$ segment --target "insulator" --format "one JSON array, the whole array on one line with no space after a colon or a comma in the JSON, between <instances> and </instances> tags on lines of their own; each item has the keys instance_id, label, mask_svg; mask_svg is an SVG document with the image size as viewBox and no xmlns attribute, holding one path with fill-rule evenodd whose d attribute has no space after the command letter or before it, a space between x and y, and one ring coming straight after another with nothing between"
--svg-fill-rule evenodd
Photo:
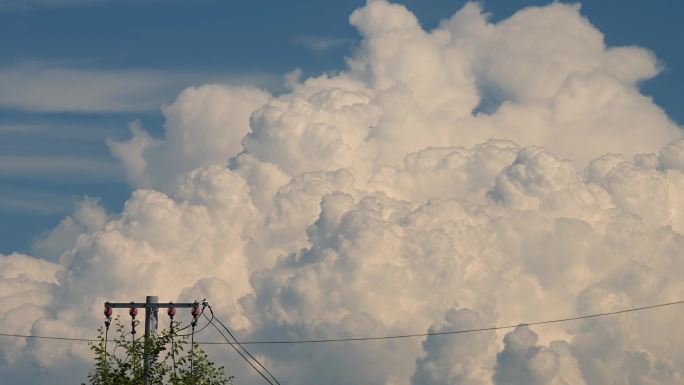
<instances>
[{"instance_id":1,"label":"insulator","mask_svg":"<svg viewBox=\"0 0 684 385\"><path fill-rule=\"evenodd\" d=\"M167 312L168 316L172 318L176 315L176 309L172 307L170 307Z\"/></svg>"},{"instance_id":2,"label":"insulator","mask_svg":"<svg viewBox=\"0 0 684 385\"><path fill-rule=\"evenodd\" d=\"M136 317L138 313L138 309L133 307L129 309L129 315L134 318Z\"/></svg>"},{"instance_id":3,"label":"insulator","mask_svg":"<svg viewBox=\"0 0 684 385\"><path fill-rule=\"evenodd\" d=\"M113 313L113 309L108 307L105 307L104 314L107 317L111 317Z\"/></svg>"},{"instance_id":4,"label":"insulator","mask_svg":"<svg viewBox=\"0 0 684 385\"><path fill-rule=\"evenodd\" d=\"M200 313L200 311L199 304L196 304L196 305L192 307L191 313L193 317L194 318L195 318L199 317Z\"/></svg>"}]
</instances>

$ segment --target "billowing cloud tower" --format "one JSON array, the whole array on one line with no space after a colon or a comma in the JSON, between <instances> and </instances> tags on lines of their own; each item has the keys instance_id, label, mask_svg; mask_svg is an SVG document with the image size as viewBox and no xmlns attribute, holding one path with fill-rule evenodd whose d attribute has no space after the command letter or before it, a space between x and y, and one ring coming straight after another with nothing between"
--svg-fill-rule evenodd
<instances>
[{"instance_id":1,"label":"billowing cloud tower","mask_svg":"<svg viewBox=\"0 0 684 385\"><path fill-rule=\"evenodd\" d=\"M684 143L681 129L639 89L639 82L657 75L660 66L651 52L638 47L606 47L602 34L581 15L579 6L556 3L541 8L527 8L498 23L491 23L479 5L471 3L431 31L425 31L413 14L402 6L376 0L355 11L349 19L363 37L344 71L306 79L288 75L288 91L277 96L256 88L213 84L187 89L165 110L165 137L155 138L136 126L129 141L108 143L113 154L120 157L136 190L119 213L108 213L89 199L34 246L41 258L17 254L0 256L0 323L7 333L92 337L105 299L128 300L154 293L164 300L210 299L220 317L247 340L357 337L465 329L607 312L684 298ZM675 307L566 323L460 335L355 343L254 347L284 384L498 385L681 384L684 380L684 335L678 332L684 309ZM21 383L44 383L48 374L53 380L77 382L88 368L89 350L84 344L3 338L0 342L0 374ZM223 346L209 349L244 385L259 381Z\"/></svg>"}]
</instances>

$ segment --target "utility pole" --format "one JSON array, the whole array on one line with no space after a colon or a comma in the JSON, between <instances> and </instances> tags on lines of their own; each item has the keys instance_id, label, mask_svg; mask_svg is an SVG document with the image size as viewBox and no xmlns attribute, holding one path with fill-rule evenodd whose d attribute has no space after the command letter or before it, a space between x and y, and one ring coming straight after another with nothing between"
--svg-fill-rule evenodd
<instances>
[{"instance_id":1,"label":"utility pole","mask_svg":"<svg viewBox=\"0 0 684 385\"><path fill-rule=\"evenodd\" d=\"M145 308L145 324L144 351L143 355L144 359L144 385L151 385L151 374L149 369L157 359L149 351L151 340L157 336L158 322L158 308L193 308L193 316L199 313L199 309L200 303L196 301L191 303L158 303L158 296L147 296L145 303L138 303L134 302L126 303L117 303L105 302L104 309L123 308Z\"/></svg>"},{"instance_id":2,"label":"utility pole","mask_svg":"<svg viewBox=\"0 0 684 385\"><path fill-rule=\"evenodd\" d=\"M145 330L144 361L145 385L147 385L151 382L148 378L148 371L152 364L153 359L147 350L149 347L150 341L153 341L157 337L158 323L158 296L146 296L145 317Z\"/></svg>"}]
</instances>

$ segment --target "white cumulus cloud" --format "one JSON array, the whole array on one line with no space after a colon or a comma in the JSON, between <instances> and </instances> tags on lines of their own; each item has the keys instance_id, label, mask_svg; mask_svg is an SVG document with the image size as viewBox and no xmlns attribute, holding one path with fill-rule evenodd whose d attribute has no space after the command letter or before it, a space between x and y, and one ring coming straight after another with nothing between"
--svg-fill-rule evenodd
<instances>
[{"instance_id":1,"label":"white cumulus cloud","mask_svg":"<svg viewBox=\"0 0 684 385\"><path fill-rule=\"evenodd\" d=\"M683 221L684 153L681 130L639 88L639 83L658 74L658 64L652 53L640 47L609 47L576 5L558 4L523 9L504 21L491 23L479 4L470 3L430 32L403 6L375 0L356 10L349 19L363 38L344 71L305 79L289 76L290 91L277 95L249 86L207 85L186 89L165 110L165 136L156 139L134 124L130 140L108 143L113 154L120 159L135 190L121 212L107 213L93 200L87 200L33 247L37 257L18 255L0 256L0 274L8 286L0 319L11 319L12 331L69 336L93 336L104 300L127 301L154 294L166 301L207 297L221 316L244 340L334 338L449 331L591 314L684 299ZM549 384L681 384L684 374L683 337L676 333L683 310L673 307L597 319L470 334L369 342L254 347L255 352L283 382L307 384ZM76 381L88 364L88 350L80 345L4 340L0 373L23 383L39 383L38 377L23 377L24 364ZM238 359L218 346L210 349L244 385L258 381Z\"/></svg>"}]
</instances>

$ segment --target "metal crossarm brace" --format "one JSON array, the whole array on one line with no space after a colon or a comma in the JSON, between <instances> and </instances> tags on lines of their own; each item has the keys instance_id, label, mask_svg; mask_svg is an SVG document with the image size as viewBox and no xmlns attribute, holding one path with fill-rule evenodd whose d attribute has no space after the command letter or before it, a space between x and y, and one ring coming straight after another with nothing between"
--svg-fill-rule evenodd
<instances>
[{"instance_id":1,"label":"metal crossarm brace","mask_svg":"<svg viewBox=\"0 0 684 385\"><path fill-rule=\"evenodd\" d=\"M131 302L127 303L119 303L105 302L105 308L165 308L190 308L201 305L201 302L187 303L175 303L171 302L167 303L149 303L151 304Z\"/></svg>"},{"instance_id":2,"label":"metal crossarm brace","mask_svg":"<svg viewBox=\"0 0 684 385\"><path fill-rule=\"evenodd\" d=\"M145 334L144 357L144 372L145 376L144 385L150 385L151 381L149 369L154 359L148 350L148 345L151 337L157 335L158 323L158 308L192 308L199 307L200 303L196 301L191 303L158 303L158 296L147 296L144 303L135 302L123 303L119 303L105 302L104 306L106 309L111 308L145 308Z\"/></svg>"}]
</instances>

